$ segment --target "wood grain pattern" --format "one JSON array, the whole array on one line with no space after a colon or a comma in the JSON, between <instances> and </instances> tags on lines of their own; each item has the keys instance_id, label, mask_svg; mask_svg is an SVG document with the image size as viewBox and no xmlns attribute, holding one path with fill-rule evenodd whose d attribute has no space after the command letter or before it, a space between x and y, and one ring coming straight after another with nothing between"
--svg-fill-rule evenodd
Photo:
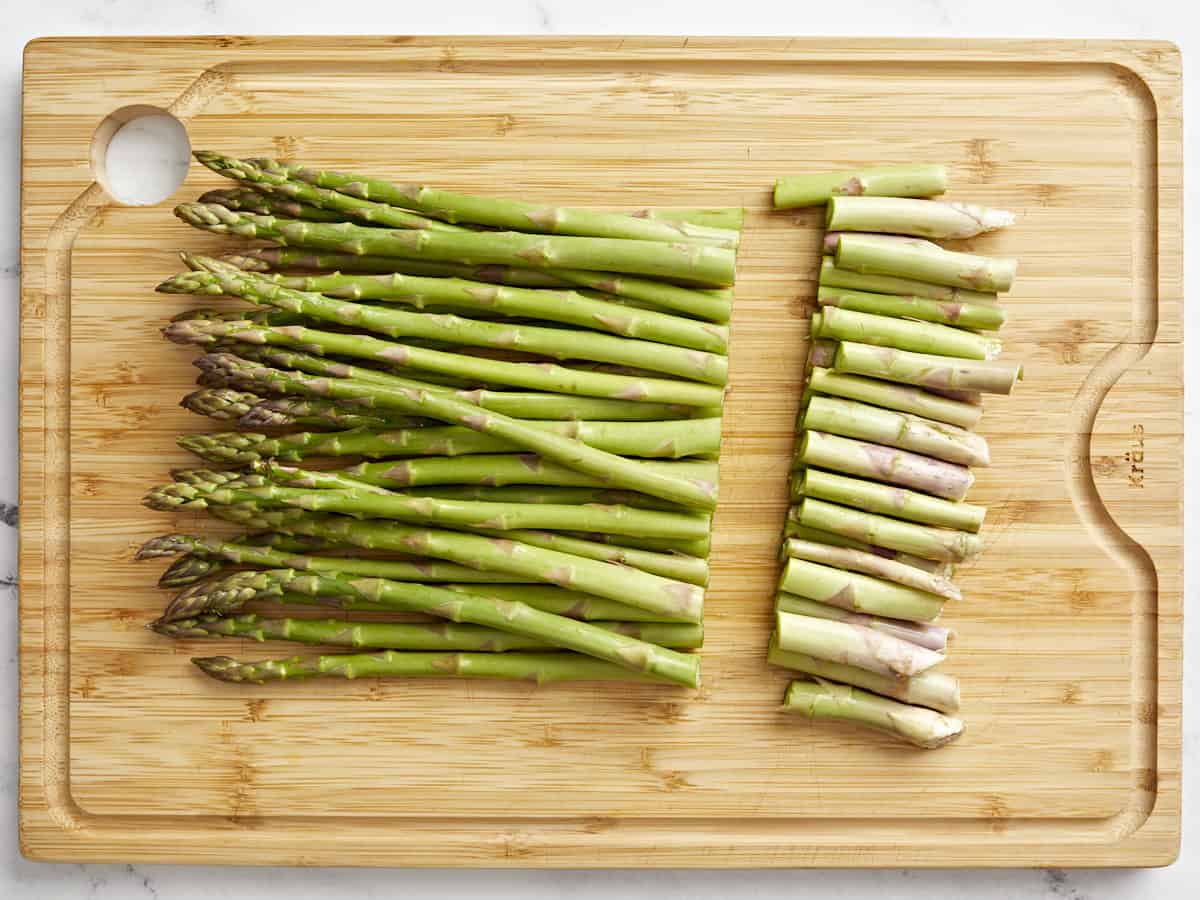
<instances>
[{"instance_id":1,"label":"wood grain pattern","mask_svg":"<svg viewBox=\"0 0 1200 900\"><path fill-rule=\"evenodd\" d=\"M381 865L693 866L1166 864L1176 855L1179 837L1182 595L1182 346L1180 57L1173 46L1153 43L663 39L229 38L48 39L29 45L25 59L22 200L21 842L34 859ZM733 356L702 688L376 682L236 687L203 680L185 661L196 649L268 655L279 646L171 644L140 627L163 605L155 566L130 559L143 539L197 521L141 509L142 490L187 459L172 436L206 425L175 405L192 380L188 353L158 338L163 319L191 303L150 290L178 267L173 251L226 246L171 219L170 205L217 185L217 177L195 165L178 196L156 207L120 207L93 181L88 143L104 115L134 102L163 106L185 121L194 146L293 157L476 191L610 207L745 205L748 213L733 326ZM938 753L911 751L859 732L783 718L776 707L789 676L765 665L765 644L819 236L817 212L771 213L768 190L779 174L912 159L947 163L955 197L1016 210L1020 226L973 245L1022 260L1005 332L1007 356L1026 360L1026 380L1013 397L989 400L982 428L994 452L970 499L991 506L983 558L961 574L967 599L946 612L958 635L947 667L962 677L967 736Z\"/></svg>"}]
</instances>

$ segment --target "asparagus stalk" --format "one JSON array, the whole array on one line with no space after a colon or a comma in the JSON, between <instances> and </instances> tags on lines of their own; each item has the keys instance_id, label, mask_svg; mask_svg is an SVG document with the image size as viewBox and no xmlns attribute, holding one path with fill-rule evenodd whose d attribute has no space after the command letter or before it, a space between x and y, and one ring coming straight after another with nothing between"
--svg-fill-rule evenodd
<instances>
[{"instance_id":1,"label":"asparagus stalk","mask_svg":"<svg viewBox=\"0 0 1200 900\"><path fill-rule=\"evenodd\" d=\"M501 654L452 652L409 652L388 650L374 653L330 655L246 662L223 656L193 658L192 662L206 674L220 681L263 684L270 681L293 680L316 677L372 678L484 678L529 681L539 684L574 681L656 681L661 679L610 663L575 654L526 652Z\"/></svg>"},{"instance_id":2,"label":"asparagus stalk","mask_svg":"<svg viewBox=\"0 0 1200 900\"><path fill-rule=\"evenodd\" d=\"M954 565L948 562L931 560L872 545L841 535L804 526L789 518L785 524L785 538L794 538L835 547L843 547L893 560L909 567L917 568L948 580L954 573ZM793 498L797 503L803 496L802 494Z\"/></svg>"},{"instance_id":3,"label":"asparagus stalk","mask_svg":"<svg viewBox=\"0 0 1200 900\"><path fill-rule=\"evenodd\" d=\"M622 547L648 550L665 553L674 553L697 557L706 558L711 550L711 542L709 532L702 537L691 539L679 539L609 533L566 531L568 536L590 541L610 544Z\"/></svg>"},{"instance_id":4,"label":"asparagus stalk","mask_svg":"<svg viewBox=\"0 0 1200 900\"><path fill-rule=\"evenodd\" d=\"M880 731L925 749L936 749L956 740L965 728L961 721L922 707L905 704L846 685L840 685L819 681L792 681L785 696L783 710L804 715L812 719L824 719L860 725Z\"/></svg>"},{"instance_id":5,"label":"asparagus stalk","mask_svg":"<svg viewBox=\"0 0 1200 900\"><path fill-rule=\"evenodd\" d=\"M192 226L215 233L270 240L285 245L377 256L394 256L442 261L513 265L544 269L562 268L644 275L722 286L734 283L734 251L722 247L689 243L661 243L657 241L527 234L516 232L450 232L427 230L394 230L344 223L322 223L237 212L215 204L184 203L174 208L177 216Z\"/></svg>"},{"instance_id":6,"label":"asparagus stalk","mask_svg":"<svg viewBox=\"0 0 1200 900\"><path fill-rule=\"evenodd\" d=\"M895 197L833 196L827 206L826 227L831 230L841 230L853 232L878 232L938 239L965 239L1012 225L1016 218L1011 212L964 203Z\"/></svg>"},{"instance_id":7,"label":"asparagus stalk","mask_svg":"<svg viewBox=\"0 0 1200 900\"><path fill-rule=\"evenodd\" d=\"M523 232L674 243L689 242L735 247L739 236L738 231L625 215L461 194L416 184L397 184L360 175L286 164L270 159L237 160L202 150L195 155L205 165L229 178L266 184L312 203L304 189L312 186L333 194L324 205L339 206L354 202L412 210L450 223L464 222ZM349 198L338 204L338 198Z\"/></svg>"},{"instance_id":8,"label":"asparagus stalk","mask_svg":"<svg viewBox=\"0 0 1200 900\"><path fill-rule=\"evenodd\" d=\"M409 305L419 310L431 304L480 312L560 322L637 339L719 353L728 350L728 328L724 326L660 312L617 304L570 290L551 290L501 286L456 278L411 276L398 273L374 275L348 275L333 273L302 276L269 276L272 282L285 288L351 300L378 300Z\"/></svg>"},{"instance_id":9,"label":"asparagus stalk","mask_svg":"<svg viewBox=\"0 0 1200 900\"><path fill-rule=\"evenodd\" d=\"M280 325L295 324L303 321L303 317L288 311L278 309L249 306L230 310L220 310L209 308L197 308L183 311L172 316L170 321L179 321L196 319L222 321L248 321L263 324Z\"/></svg>"},{"instance_id":10,"label":"asparagus stalk","mask_svg":"<svg viewBox=\"0 0 1200 900\"><path fill-rule=\"evenodd\" d=\"M889 241L872 240L869 236L846 234L840 238L834 260L836 267L871 275L885 275L981 291L1009 291L1016 272L1017 262L1010 258L993 258L941 249L931 249ZM313 225L312 227L338 227Z\"/></svg>"},{"instance_id":11,"label":"asparagus stalk","mask_svg":"<svg viewBox=\"0 0 1200 900\"><path fill-rule=\"evenodd\" d=\"M816 367L810 372L807 390L815 393L839 397L893 410L910 413L967 429L977 425L982 415L982 408L978 405L943 397L919 388L848 374L835 372L825 367Z\"/></svg>"},{"instance_id":12,"label":"asparagus stalk","mask_svg":"<svg viewBox=\"0 0 1200 900\"><path fill-rule=\"evenodd\" d=\"M394 421L380 416L359 414L351 411L344 405L316 398L294 397L263 398L244 412L237 422L241 427L249 429L268 427L288 427L302 425L340 429L397 427ZM419 427L426 421L409 417L396 417L408 420L404 423L409 427Z\"/></svg>"},{"instance_id":13,"label":"asparagus stalk","mask_svg":"<svg viewBox=\"0 0 1200 900\"><path fill-rule=\"evenodd\" d=\"M794 538L787 538L782 549L787 558L794 558L869 575L941 597L948 600L962 600L962 595L958 588L946 577L867 552L847 547L840 547Z\"/></svg>"},{"instance_id":14,"label":"asparagus stalk","mask_svg":"<svg viewBox=\"0 0 1200 900\"><path fill-rule=\"evenodd\" d=\"M368 600L402 611L428 613L459 622L481 625L538 639L644 673L651 674L695 688L699 683L699 657L673 651L576 620L536 610L526 604L452 591L440 587L375 578L347 578L285 570L238 572L214 583L189 589L174 598L162 618L167 622L207 613L224 615L238 611L249 599L291 592L321 597L331 606L338 607L342 602Z\"/></svg>"},{"instance_id":15,"label":"asparagus stalk","mask_svg":"<svg viewBox=\"0 0 1200 900\"><path fill-rule=\"evenodd\" d=\"M790 653L779 648L777 641L773 636L767 658L771 664L798 671L811 676L841 682L914 705L928 707L944 713L955 713L960 707L958 680L937 670L928 670L910 678L883 675L843 664L831 662L802 654Z\"/></svg>"},{"instance_id":16,"label":"asparagus stalk","mask_svg":"<svg viewBox=\"0 0 1200 900\"><path fill-rule=\"evenodd\" d=\"M870 236L874 239L904 243L919 246L936 247L937 245L922 238L898 234L870 233ZM823 255L835 255L838 244L843 233L848 233L854 230L848 230L848 232L838 231L826 231L823 237L821 249Z\"/></svg>"},{"instance_id":17,"label":"asparagus stalk","mask_svg":"<svg viewBox=\"0 0 1200 900\"><path fill-rule=\"evenodd\" d=\"M869 543L931 559L961 561L975 557L983 549L979 536L967 532L911 523L806 497L791 512L801 524L822 530L831 531Z\"/></svg>"},{"instance_id":18,"label":"asparagus stalk","mask_svg":"<svg viewBox=\"0 0 1200 900\"><path fill-rule=\"evenodd\" d=\"M338 325L358 327L394 338L423 338L468 345L524 351L559 359L586 359L632 366L722 385L727 377L727 360L718 354L587 331L465 319L457 316L422 313L341 301L316 293L291 290L257 276L220 266L219 271L195 271L175 276L158 287L166 293L216 291L295 312ZM165 332L171 338L173 329L205 325L211 335L237 337L237 328L253 323L204 321L200 322L172 322ZM216 260L187 256L189 266L215 264ZM283 326L295 331L302 326ZM349 353L344 347L333 352Z\"/></svg>"},{"instance_id":19,"label":"asparagus stalk","mask_svg":"<svg viewBox=\"0 0 1200 900\"><path fill-rule=\"evenodd\" d=\"M206 459L242 463L270 457L295 461L316 456L361 456L371 458L391 458L417 456L438 456L453 457L478 454L518 454L521 447L458 425L391 429L359 428L335 432L298 432L282 435L242 432L183 435L178 444ZM528 421L525 426L542 432L561 435L605 451L630 456L674 459L681 457L716 453L720 445L720 418L650 422L584 422Z\"/></svg>"},{"instance_id":20,"label":"asparagus stalk","mask_svg":"<svg viewBox=\"0 0 1200 900\"><path fill-rule=\"evenodd\" d=\"M889 275L869 274L838 268L831 257L822 258L819 275L819 286L887 294L924 297L942 302L961 303L995 303L998 295L993 291L978 291Z\"/></svg>"},{"instance_id":21,"label":"asparagus stalk","mask_svg":"<svg viewBox=\"0 0 1200 900\"><path fill-rule=\"evenodd\" d=\"M273 619L251 614L230 617L206 616L172 622L155 622L149 627L166 636L184 638L240 637L258 641L275 640L363 649L384 649L422 651L452 651L497 652L552 649L543 641L487 627L443 621L424 623L374 623L332 619L322 620L289 618ZM673 649L695 649L702 644L703 626L691 624L595 621L593 626Z\"/></svg>"},{"instance_id":22,"label":"asparagus stalk","mask_svg":"<svg viewBox=\"0 0 1200 900\"><path fill-rule=\"evenodd\" d=\"M944 660L944 655L928 649L858 625L778 611L776 615L776 634L780 650L804 654L886 675L910 677L935 666Z\"/></svg>"},{"instance_id":23,"label":"asparagus stalk","mask_svg":"<svg viewBox=\"0 0 1200 900\"><path fill-rule=\"evenodd\" d=\"M924 197L945 193L947 181L944 167L936 165L906 165L865 168L830 173L787 177L777 180L774 192L774 207L780 209L819 205L839 196L869 196Z\"/></svg>"},{"instance_id":24,"label":"asparagus stalk","mask_svg":"<svg viewBox=\"0 0 1200 900\"><path fill-rule=\"evenodd\" d=\"M825 286L818 288L817 302L824 308L832 307L875 315L917 320L962 328L998 330L1006 320L1005 311L999 304L957 301L941 301L910 295L906 296L872 293Z\"/></svg>"},{"instance_id":25,"label":"asparagus stalk","mask_svg":"<svg viewBox=\"0 0 1200 900\"><path fill-rule=\"evenodd\" d=\"M994 359L1002 351L999 340L950 326L929 322L897 318L826 305L813 317L816 336L835 340L877 345L922 353L982 360Z\"/></svg>"},{"instance_id":26,"label":"asparagus stalk","mask_svg":"<svg viewBox=\"0 0 1200 900\"><path fill-rule=\"evenodd\" d=\"M980 361L905 351L888 347L877 347L861 343L843 342L839 344L834 370L840 373L858 374L940 391L949 390L981 391L987 393L1009 394L1023 375L1023 367L1018 364L1009 364L992 361Z\"/></svg>"},{"instance_id":27,"label":"asparagus stalk","mask_svg":"<svg viewBox=\"0 0 1200 900\"><path fill-rule=\"evenodd\" d=\"M616 504L640 508L679 511L679 506L635 492L595 487L520 485L502 486L450 484L452 485L427 487L410 493L417 496L428 496L449 499L515 503L602 504Z\"/></svg>"},{"instance_id":28,"label":"asparagus stalk","mask_svg":"<svg viewBox=\"0 0 1200 900\"><path fill-rule=\"evenodd\" d=\"M307 534L368 549L386 550L460 563L480 570L521 576L533 581L550 584L628 604L675 621L699 622L704 598L702 587L626 565L612 565L608 558L593 559L562 550L536 546L527 539L543 532L516 531L498 537L415 527L392 521L357 520L339 516L320 516L296 510L247 510L230 507L221 509L221 515L255 528L268 528L291 534ZM574 547L588 542L560 540L557 545ZM617 551L624 548L602 548Z\"/></svg>"},{"instance_id":29,"label":"asparagus stalk","mask_svg":"<svg viewBox=\"0 0 1200 900\"><path fill-rule=\"evenodd\" d=\"M714 228L731 230L740 232L744 225L744 210L741 206L727 208L700 209L692 208L643 208L629 214L635 217L674 222L682 222Z\"/></svg>"},{"instance_id":30,"label":"asparagus stalk","mask_svg":"<svg viewBox=\"0 0 1200 900\"><path fill-rule=\"evenodd\" d=\"M814 395L810 400L803 416L804 428L898 448L960 465L988 466L990 460L987 442L982 436L958 427L913 415L840 398Z\"/></svg>"},{"instance_id":31,"label":"asparagus stalk","mask_svg":"<svg viewBox=\"0 0 1200 900\"><path fill-rule=\"evenodd\" d=\"M978 533L986 514L986 508L961 502L956 503L873 481L849 477L816 469L807 469L798 474L800 495L920 523Z\"/></svg>"},{"instance_id":32,"label":"asparagus stalk","mask_svg":"<svg viewBox=\"0 0 1200 900\"><path fill-rule=\"evenodd\" d=\"M300 202L284 195L270 194L266 192L245 187L234 187L209 191L197 198L200 203L220 205L232 210L254 213L264 215L276 215L322 222L335 222L344 221L351 217L333 210L328 210Z\"/></svg>"},{"instance_id":33,"label":"asparagus stalk","mask_svg":"<svg viewBox=\"0 0 1200 900\"><path fill-rule=\"evenodd\" d=\"M861 614L814 601L792 594L780 592L776 598L775 611L848 623L883 632L892 636L937 652L945 652L951 633L949 629L937 625L918 623Z\"/></svg>"},{"instance_id":34,"label":"asparagus stalk","mask_svg":"<svg viewBox=\"0 0 1200 900\"><path fill-rule=\"evenodd\" d=\"M205 388L187 394L180 402L181 406L197 414L223 421L238 420L263 399L254 393L222 388Z\"/></svg>"},{"instance_id":35,"label":"asparagus stalk","mask_svg":"<svg viewBox=\"0 0 1200 900\"><path fill-rule=\"evenodd\" d=\"M869 615L920 622L931 622L937 618L945 602L942 597L897 583L796 558L789 558L784 567L779 584L779 590L821 603Z\"/></svg>"},{"instance_id":36,"label":"asparagus stalk","mask_svg":"<svg viewBox=\"0 0 1200 900\"><path fill-rule=\"evenodd\" d=\"M678 539L693 539L706 536L710 517L618 506L537 504L508 504L406 496L371 488L316 491L273 484L259 476L262 481L248 481L247 486L222 486L209 489L177 482L152 488L143 502L153 510L204 509L211 505L256 504L266 507L283 506L318 512L333 512L364 518L375 518L459 528L496 530L533 529L590 531Z\"/></svg>"},{"instance_id":37,"label":"asparagus stalk","mask_svg":"<svg viewBox=\"0 0 1200 900\"><path fill-rule=\"evenodd\" d=\"M224 354L211 354L204 358L204 366L218 369L229 375L245 377L249 384L269 384L277 393L300 393L339 399L345 397L367 400L382 408L463 425L510 442L556 462L606 481L610 485L634 490L687 506L710 510L715 506L716 484L701 485L678 477L644 469L641 464L585 445L573 439L537 430L520 421L478 407L450 396L423 389L385 387L357 381L353 378L353 366L345 379L312 378L303 374L258 367Z\"/></svg>"},{"instance_id":38,"label":"asparagus stalk","mask_svg":"<svg viewBox=\"0 0 1200 900\"><path fill-rule=\"evenodd\" d=\"M796 459L803 466L829 469L847 474L896 484L949 500L961 501L974 481L974 475L964 466L886 446L809 430L801 436Z\"/></svg>"},{"instance_id":39,"label":"asparagus stalk","mask_svg":"<svg viewBox=\"0 0 1200 900\"><path fill-rule=\"evenodd\" d=\"M303 248L269 247L247 250L235 255L221 257L222 261L247 271L267 272L282 269L296 269L376 274L400 273L434 277L451 277L523 287L557 288L575 286L588 288L605 294L649 304L653 307L677 312L716 323L729 322L732 294L729 289L711 289L689 288L648 279L633 278L616 274L580 270L542 269L537 270L497 265L474 265L332 252L319 253Z\"/></svg>"}]
</instances>

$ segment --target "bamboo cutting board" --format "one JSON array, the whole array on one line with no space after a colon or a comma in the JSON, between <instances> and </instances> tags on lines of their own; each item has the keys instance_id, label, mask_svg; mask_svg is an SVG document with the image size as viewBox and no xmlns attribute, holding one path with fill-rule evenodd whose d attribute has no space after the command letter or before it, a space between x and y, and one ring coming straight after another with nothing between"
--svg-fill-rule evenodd
<instances>
[{"instance_id":1,"label":"bamboo cutting board","mask_svg":"<svg viewBox=\"0 0 1200 900\"><path fill-rule=\"evenodd\" d=\"M22 201L21 843L25 855L46 860L470 866L1153 865L1173 860L1179 837L1182 601L1182 351L1180 58L1174 46L1153 43L666 39L225 38L48 39L25 53ZM174 221L169 207L219 183L196 164L177 196L155 207L122 207L98 186L88 150L98 125L114 109L158 105L182 119L195 147L291 157L466 190L608 207L745 205L749 214L741 257L702 691L647 686L368 682L236 687L203 679L186 661L199 650L269 656L280 646L173 644L142 628L166 600L153 584L161 567L131 560L145 538L198 524L141 508L143 490L189 460L172 437L207 425L175 405L193 379L188 353L161 340L157 328L190 300L153 294L152 285L179 268L173 252L229 246ZM771 213L769 187L780 174L900 161L946 162L953 197L1016 210L1018 227L976 242L977 250L1020 258L1005 354L1026 361L1026 379L1012 398L989 398L982 428L994 452L970 499L990 506L983 559L961 572L966 599L945 614L958 633L947 668L963 679L965 738L940 752L914 751L863 732L781 717L777 707L789 675L764 661L818 239L819 212Z\"/></svg>"}]
</instances>

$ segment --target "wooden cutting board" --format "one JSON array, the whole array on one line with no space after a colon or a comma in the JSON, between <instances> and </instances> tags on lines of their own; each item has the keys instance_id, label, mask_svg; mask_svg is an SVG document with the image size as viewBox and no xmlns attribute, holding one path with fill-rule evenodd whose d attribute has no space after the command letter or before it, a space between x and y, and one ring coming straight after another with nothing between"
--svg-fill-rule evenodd
<instances>
[{"instance_id":1,"label":"wooden cutting board","mask_svg":"<svg viewBox=\"0 0 1200 900\"><path fill-rule=\"evenodd\" d=\"M22 172L21 567L21 842L25 855L46 860L471 866L1150 865L1172 861L1179 841L1182 594L1182 358L1180 54L1172 45L1150 43L684 39L276 38L42 39L26 49ZM186 660L205 651L267 656L279 645L172 643L143 629L167 597L153 585L161 566L131 560L145 538L200 523L141 508L143 490L189 460L172 437L207 425L175 405L193 378L188 353L159 339L158 327L190 301L153 294L152 286L179 268L173 252L230 245L174 221L169 208L220 182L195 164L178 195L155 207L122 207L97 185L88 150L100 121L133 103L164 107L185 122L194 147L291 157L472 191L611 207L744 205L748 213L738 278L732 368L701 691L646 686L369 682L237 687L206 680ZM945 615L958 632L946 669L962 677L966 737L940 752L917 752L858 731L782 717L777 708L789 676L764 660L819 232L818 211L771 212L769 187L780 174L900 161L946 162L954 197L1016 210L1020 225L975 246L1022 261L1004 334L1007 356L1026 361L1026 379L1012 398L989 398L982 428L994 452L970 499L990 506L983 559L961 571L966 600Z\"/></svg>"}]
</instances>

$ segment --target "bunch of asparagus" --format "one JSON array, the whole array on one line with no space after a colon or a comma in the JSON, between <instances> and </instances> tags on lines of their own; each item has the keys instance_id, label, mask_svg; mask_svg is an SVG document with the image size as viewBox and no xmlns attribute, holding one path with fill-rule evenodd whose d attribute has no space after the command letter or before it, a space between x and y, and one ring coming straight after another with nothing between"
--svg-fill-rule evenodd
<instances>
[{"instance_id":1,"label":"bunch of asparagus","mask_svg":"<svg viewBox=\"0 0 1200 900\"><path fill-rule=\"evenodd\" d=\"M781 550L784 565L775 604L776 620L768 660L809 677L790 684L784 708L814 718L839 719L878 729L922 747L940 747L961 735L958 680L935 668L944 660L950 630L936 623L946 602L962 599L952 579L954 564L977 556L986 508L963 501L974 480L971 468L990 463L987 441L971 430L980 421L982 393L1008 394L1022 375L1022 366L998 361L1001 345L994 335L1006 319L997 293L1010 289L1017 262L945 249L935 241L968 239L1013 223L1012 214L969 204L926 199L946 191L946 173L941 166L904 166L780 179L775 190L776 208L826 204L826 229L791 485L792 501Z\"/></svg>"},{"instance_id":2,"label":"bunch of asparagus","mask_svg":"<svg viewBox=\"0 0 1200 900\"><path fill-rule=\"evenodd\" d=\"M158 286L161 292L233 298L249 303L177 315L163 331L171 341L202 347L200 385L181 405L234 429L182 436L178 443L215 467L183 470L149 492L145 504L159 510L203 510L245 530L238 538L171 533L146 543L140 557L178 556L159 581L179 592L151 628L170 637L292 641L327 648L323 654L246 662L220 656L192 660L206 674L232 683L322 677L474 677L535 680L646 680L698 686L700 647L712 510L715 506L735 254L743 218L740 210L664 210L625 215L466 195L261 159L247 160L198 151L201 163L238 184L177 207L179 219L210 232L268 241L220 258L184 253L187 270ZM300 608L282 616L247 609L258 600ZM314 606L336 610L338 618L317 620L301 612ZM364 621L359 611L387 614Z\"/></svg>"}]
</instances>

